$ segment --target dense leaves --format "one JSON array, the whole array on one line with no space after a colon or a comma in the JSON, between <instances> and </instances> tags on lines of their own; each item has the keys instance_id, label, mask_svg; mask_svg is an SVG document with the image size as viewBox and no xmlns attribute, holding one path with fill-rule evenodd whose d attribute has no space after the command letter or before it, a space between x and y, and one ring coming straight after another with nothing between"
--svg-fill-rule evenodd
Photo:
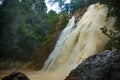
<instances>
[{"instance_id":1,"label":"dense leaves","mask_svg":"<svg viewBox=\"0 0 120 80\"><path fill-rule=\"evenodd\" d=\"M21 2L18 0L4 0L2 5L0 7L0 39L0 59L1 61L8 60L8 59L11 60L25 61L29 61L32 60L32 56L40 47L42 43L46 38L46 36L50 36L54 30L54 28L52 28L53 24L55 24L58 19L58 14L57 14L53 11L48 12L50 13L46 13L46 6L44 2L44 0L22 0Z\"/></svg>"}]
</instances>

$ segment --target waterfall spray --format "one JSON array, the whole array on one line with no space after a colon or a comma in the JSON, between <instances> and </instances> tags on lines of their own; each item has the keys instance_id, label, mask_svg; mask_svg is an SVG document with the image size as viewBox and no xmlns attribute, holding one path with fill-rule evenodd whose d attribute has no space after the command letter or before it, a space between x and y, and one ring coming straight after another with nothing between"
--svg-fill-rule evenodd
<instances>
[{"instance_id":1,"label":"waterfall spray","mask_svg":"<svg viewBox=\"0 0 120 80\"><path fill-rule=\"evenodd\" d=\"M77 22L76 27L77 28L74 28L75 24L74 22L75 20L74 16L69 22L67 26L62 32L60 37L58 40L54 50L53 51L45 63L43 69L44 72L48 73L46 78L46 74L44 74L45 76L41 79L46 80L64 80L64 79L69 73L72 69L76 68L78 64L79 64L88 57L100 52L100 51L104 50L105 45L108 39L108 37L101 32L103 31L99 30L105 26L106 26L107 29L112 29L112 27L115 22L115 18L111 17L107 18L108 9L105 5L96 3L90 6L87 11L83 16L80 21Z\"/></svg>"},{"instance_id":2,"label":"waterfall spray","mask_svg":"<svg viewBox=\"0 0 120 80\"><path fill-rule=\"evenodd\" d=\"M74 30L75 26L75 17L73 16L69 21L65 29L62 31L60 36L56 44L55 48L45 63L44 67L43 68L44 70L48 69L47 70L51 67L49 66L53 66L52 65L59 55L59 52L67 39L71 32Z\"/></svg>"},{"instance_id":3,"label":"waterfall spray","mask_svg":"<svg viewBox=\"0 0 120 80\"><path fill-rule=\"evenodd\" d=\"M60 38L57 40L61 39L60 40L59 44L61 44L60 46L56 46L54 51L52 52L50 56L46 62L44 67L48 66L47 67L48 70L57 70L61 68L61 64L64 67L69 67L67 68L68 70L70 66L71 67L70 70L74 68L81 62L85 59L92 55L97 53L103 50L106 43L108 39L107 36L104 35L100 29L106 26L108 29L112 27L114 22L115 22L115 19L113 18L112 17L107 19L108 8L105 5L101 4L101 5L97 3L90 6L87 11L83 16L81 20L77 23L77 27L71 32L68 32L68 34L66 29L69 28L71 30L73 27L70 26L74 24L67 25L67 27L63 30L64 34L61 34ZM67 35L66 36L66 37L63 36ZM73 20L75 19L70 19ZM61 41L62 40L64 41Z\"/></svg>"}]
</instances>

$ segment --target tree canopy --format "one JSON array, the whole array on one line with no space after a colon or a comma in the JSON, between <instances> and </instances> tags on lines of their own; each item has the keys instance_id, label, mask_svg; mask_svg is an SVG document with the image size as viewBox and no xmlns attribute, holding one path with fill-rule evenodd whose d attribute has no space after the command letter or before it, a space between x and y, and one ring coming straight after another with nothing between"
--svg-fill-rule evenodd
<instances>
[{"instance_id":1,"label":"tree canopy","mask_svg":"<svg viewBox=\"0 0 120 80\"><path fill-rule=\"evenodd\" d=\"M58 19L58 14L57 14L53 11L48 12L50 13L46 13L47 8L44 2L44 0L22 0L21 2L18 0L4 0L2 5L0 7L0 39L1 37L0 42L0 59L4 61L4 60L8 59L19 60L25 60L23 61L31 60L32 58L32 54L36 52L40 47L42 44L42 43L46 38L48 36L53 32L52 28L54 24L55 24ZM21 57L18 57L19 56Z\"/></svg>"}]
</instances>

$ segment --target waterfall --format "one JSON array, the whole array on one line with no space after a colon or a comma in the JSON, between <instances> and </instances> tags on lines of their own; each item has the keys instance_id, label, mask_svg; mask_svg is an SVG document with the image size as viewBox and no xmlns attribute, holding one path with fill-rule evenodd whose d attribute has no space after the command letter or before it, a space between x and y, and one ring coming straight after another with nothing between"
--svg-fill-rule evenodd
<instances>
[{"instance_id":1,"label":"waterfall","mask_svg":"<svg viewBox=\"0 0 120 80\"><path fill-rule=\"evenodd\" d=\"M74 24L75 19L73 16L71 20L70 20L67 26L62 32L59 39L58 40L54 50L53 51L45 63L42 72L43 70L42 75L44 71L45 72L44 75L46 75L42 78L40 79L47 80L64 80L64 78L68 75L70 71L78 66L78 64L79 64L88 57L100 52L100 51L104 50L105 45L107 41L109 38L105 35L104 35L100 29L106 26L107 29L112 29L112 27L115 22L115 18L111 17L107 18L108 9L105 5L97 3L97 4L90 5L90 6L87 10L87 11L83 16L80 21L77 22L75 28L75 22Z\"/></svg>"},{"instance_id":2,"label":"waterfall","mask_svg":"<svg viewBox=\"0 0 120 80\"><path fill-rule=\"evenodd\" d=\"M49 57L46 62L46 61L44 66L43 69L49 69L51 65L51 67L54 62L57 59L58 55L60 55L59 52L64 44L67 38L74 29L75 27L75 17L74 16L69 21L68 23L64 30L61 32L61 34L56 44L55 48ZM49 67L48 67L49 66Z\"/></svg>"}]
</instances>

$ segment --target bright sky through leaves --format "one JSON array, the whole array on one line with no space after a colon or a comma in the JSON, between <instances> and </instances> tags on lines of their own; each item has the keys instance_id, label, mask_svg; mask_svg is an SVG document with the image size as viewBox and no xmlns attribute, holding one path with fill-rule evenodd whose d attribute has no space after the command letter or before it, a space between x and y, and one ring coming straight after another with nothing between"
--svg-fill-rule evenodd
<instances>
[{"instance_id":1,"label":"bright sky through leaves","mask_svg":"<svg viewBox=\"0 0 120 80\"><path fill-rule=\"evenodd\" d=\"M0 4L2 4L2 1L0 1Z\"/></svg>"},{"instance_id":2,"label":"bright sky through leaves","mask_svg":"<svg viewBox=\"0 0 120 80\"><path fill-rule=\"evenodd\" d=\"M55 4L51 6L50 3L47 2L50 0L45 0L45 1L47 8L47 12L49 12L51 10L58 12L56 13L60 12L59 5L60 4L56 3ZM66 0L65 3L70 3L71 0Z\"/></svg>"}]
</instances>

